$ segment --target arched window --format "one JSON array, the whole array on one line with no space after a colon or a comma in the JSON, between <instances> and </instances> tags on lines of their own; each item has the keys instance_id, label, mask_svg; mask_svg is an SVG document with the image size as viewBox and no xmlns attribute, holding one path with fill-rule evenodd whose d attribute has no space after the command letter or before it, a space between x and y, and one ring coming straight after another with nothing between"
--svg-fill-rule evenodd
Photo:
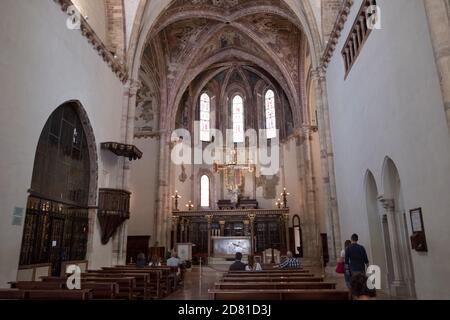
<instances>
[{"instance_id":1,"label":"arched window","mask_svg":"<svg viewBox=\"0 0 450 320\"><path fill-rule=\"evenodd\" d=\"M203 93L200 98L200 141L210 142L210 98L208 94L204 93Z\"/></svg>"},{"instance_id":2,"label":"arched window","mask_svg":"<svg viewBox=\"0 0 450 320\"><path fill-rule=\"evenodd\" d=\"M242 96L238 95L233 98L232 104L233 126L233 142L236 143L243 143L244 141L244 106Z\"/></svg>"},{"instance_id":3,"label":"arched window","mask_svg":"<svg viewBox=\"0 0 450 320\"><path fill-rule=\"evenodd\" d=\"M275 96L273 91L268 89L265 95L265 111L266 129L267 139L271 139L276 137L276 124L275 103Z\"/></svg>"},{"instance_id":4,"label":"arched window","mask_svg":"<svg viewBox=\"0 0 450 320\"><path fill-rule=\"evenodd\" d=\"M201 207L209 207L210 205L210 189L209 191L210 185L210 181L208 176L207 175L203 175L201 178L201 183L200 181L201 187Z\"/></svg>"},{"instance_id":5,"label":"arched window","mask_svg":"<svg viewBox=\"0 0 450 320\"><path fill-rule=\"evenodd\" d=\"M41 133L36 151L30 190L25 217L20 259L20 265L25 265L43 263L52 263L52 275L60 274L61 259L62 255L68 260L84 260L86 256L89 220L88 215L88 203L91 172L88 138L78 111L80 107L74 102L68 102L56 109L48 119Z\"/></svg>"}]
</instances>

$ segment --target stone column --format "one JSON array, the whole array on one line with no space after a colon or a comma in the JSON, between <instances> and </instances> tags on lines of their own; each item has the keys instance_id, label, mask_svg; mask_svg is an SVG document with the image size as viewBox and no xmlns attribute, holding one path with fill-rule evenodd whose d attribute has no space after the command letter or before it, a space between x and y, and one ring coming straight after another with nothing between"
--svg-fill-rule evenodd
<instances>
[{"instance_id":1,"label":"stone column","mask_svg":"<svg viewBox=\"0 0 450 320\"><path fill-rule=\"evenodd\" d=\"M450 23L449 10L445 1L446 0L424 0L425 9L427 15L431 38L435 57L438 71L440 76L440 81L447 121L450 131Z\"/></svg>"},{"instance_id":2,"label":"stone column","mask_svg":"<svg viewBox=\"0 0 450 320\"><path fill-rule=\"evenodd\" d=\"M222 220L220 222L219 220L220 230L220 236L224 236L224 232L225 226L226 221Z\"/></svg>"},{"instance_id":3,"label":"stone column","mask_svg":"<svg viewBox=\"0 0 450 320\"><path fill-rule=\"evenodd\" d=\"M156 235L155 238L162 246L169 246L170 238L170 232L169 228L172 197L171 197L169 188L170 172L169 173L171 163L170 154L170 134L165 133L161 133L160 140L159 170L158 175L158 197L156 201L156 210L153 233Z\"/></svg>"},{"instance_id":4,"label":"stone column","mask_svg":"<svg viewBox=\"0 0 450 320\"><path fill-rule=\"evenodd\" d=\"M332 145L328 104L326 83L324 70L321 68L317 68L312 73L316 89L316 101L318 113L318 118L321 154L321 166L323 178L324 192L325 197L324 206L324 211L327 219L327 232L330 263L331 265L335 264L342 246L341 241L338 208L336 196L336 188L334 166L334 157Z\"/></svg>"},{"instance_id":5,"label":"stone column","mask_svg":"<svg viewBox=\"0 0 450 320\"><path fill-rule=\"evenodd\" d=\"M390 199L385 199L380 196L379 200L382 204L385 210L388 222L389 235L389 239L392 257L393 273L393 280L391 284L394 289L399 294L406 286L402 269L402 261L400 248L401 248L396 218L395 213L395 204L394 200Z\"/></svg>"},{"instance_id":6,"label":"stone column","mask_svg":"<svg viewBox=\"0 0 450 320\"><path fill-rule=\"evenodd\" d=\"M312 145L312 136L313 132L311 128L309 127L303 129L304 141L304 146L306 169L305 179L306 183L306 212L302 215L300 215L302 228L303 236L307 241L303 247L304 258L312 258L318 261L320 258L320 249L318 241L319 230L318 229L318 224L319 218L317 217L316 202L316 194L314 178L314 167Z\"/></svg>"},{"instance_id":7,"label":"stone column","mask_svg":"<svg viewBox=\"0 0 450 320\"><path fill-rule=\"evenodd\" d=\"M172 242L173 248L171 249L175 249L176 247L177 241L177 237L178 227L179 217L177 216L172 216L172 225L173 235Z\"/></svg>"},{"instance_id":8,"label":"stone column","mask_svg":"<svg viewBox=\"0 0 450 320\"><path fill-rule=\"evenodd\" d=\"M251 243L250 250L250 255L254 255L255 250L254 245L254 224L256 216L254 213L252 213L248 215L249 221L249 225L251 237L251 240L250 245Z\"/></svg>"},{"instance_id":9,"label":"stone column","mask_svg":"<svg viewBox=\"0 0 450 320\"><path fill-rule=\"evenodd\" d=\"M205 217L207 221L208 239L208 265L210 261L211 251L211 228L213 217L213 215L206 215Z\"/></svg>"}]
</instances>

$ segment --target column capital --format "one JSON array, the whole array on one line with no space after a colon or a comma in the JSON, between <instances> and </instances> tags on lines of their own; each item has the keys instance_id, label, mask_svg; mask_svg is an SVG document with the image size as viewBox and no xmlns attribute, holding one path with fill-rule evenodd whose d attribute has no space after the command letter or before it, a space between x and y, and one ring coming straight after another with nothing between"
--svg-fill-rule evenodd
<instances>
[{"instance_id":1,"label":"column capital","mask_svg":"<svg viewBox=\"0 0 450 320\"><path fill-rule=\"evenodd\" d=\"M172 224L174 225L178 224L179 218L179 216L177 216L173 215L171 221L172 219Z\"/></svg>"},{"instance_id":2,"label":"column capital","mask_svg":"<svg viewBox=\"0 0 450 320\"><path fill-rule=\"evenodd\" d=\"M311 75L313 80L321 81L325 80L325 77L326 73L324 68L322 67L317 67L316 69L312 70Z\"/></svg>"},{"instance_id":3,"label":"column capital","mask_svg":"<svg viewBox=\"0 0 450 320\"><path fill-rule=\"evenodd\" d=\"M130 97L133 96L135 96L139 90L142 86L142 82L138 80L131 79L126 82L125 87L126 88L128 92Z\"/></svg>"},{"instance_id":4,"label":"column capital","mask_svg":"<svg viewBox=\"0 0 450 320\"><path fill-rule=\"evenodd\" d=\"M381 196L377 198L381 203L383 206L385 210L390 210L388 209L394 210L395 208L395 201L393 199L389 199L385 198L382 196Z\"/></svg>"},{"instance_id":5,"label":"column capital","mask_svg":"<svg viewBox=\"0 0 450 320\"><path fill-rule=\"evenodd\" d=\"M248 217L251 223L253 223L256 217L256 214L252 213L248 214Z\"/></svg>"},{"instance_id":6,"label":"column capital","mask_svg":"<svg viewBox=\"0 0 450 320\"><path fill-rule=\"evenodd\" d=\"M212 224L213 216L214 215L205 215L205 219L206 219L209 226Z\"/></svg>"}]
</instances>

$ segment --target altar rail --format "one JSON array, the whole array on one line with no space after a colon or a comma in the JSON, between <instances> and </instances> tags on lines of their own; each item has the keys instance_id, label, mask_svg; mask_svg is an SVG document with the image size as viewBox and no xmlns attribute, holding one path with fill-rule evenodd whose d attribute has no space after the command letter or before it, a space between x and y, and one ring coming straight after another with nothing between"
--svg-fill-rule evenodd
<instances>
[{"instance_id":1,"label":"altar rail","mask_svg":"<svg viewBox=\"0 0 450 320\"><path fill-rule=\"evenodd\" d=\"M258 216L270 216L288 214L289 212L289 208L283 209L245 209L223 210L202 210L180 211L172 211L173 216L184 217L193 217L216 216L247 216L251 214Z\"/></svg>"}]
</instances>

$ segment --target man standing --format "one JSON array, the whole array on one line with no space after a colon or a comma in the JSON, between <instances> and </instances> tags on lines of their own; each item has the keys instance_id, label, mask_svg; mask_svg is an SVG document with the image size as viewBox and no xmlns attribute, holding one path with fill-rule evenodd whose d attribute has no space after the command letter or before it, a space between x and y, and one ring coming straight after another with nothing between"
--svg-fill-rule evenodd
<instances>
[{"instance_id":1,"label":"man standing","mask_svg":"<svg viewBox=\"0 0 450 320\"><path fill-rule=\"evenodd\" d=\"M369 263L366 251L364 247L358 244L358 235L354 233L351 237L351 244L347 248L345 252L345 268L349 271L351 276L360 273L365 274L367 268Z\"/></svg>"}]
</instances>

